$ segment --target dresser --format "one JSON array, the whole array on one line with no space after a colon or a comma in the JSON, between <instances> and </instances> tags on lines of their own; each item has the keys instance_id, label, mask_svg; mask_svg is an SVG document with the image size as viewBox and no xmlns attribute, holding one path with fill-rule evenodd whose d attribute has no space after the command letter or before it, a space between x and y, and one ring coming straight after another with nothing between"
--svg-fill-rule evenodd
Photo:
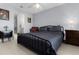
<instances>
[{"instance_id":1,"label":"dresser","mask_svg":"<svg viewBox=\"0 0 79 59\"><path fill-rule=\"evenodd\" d=\"M68 44L77 45L79 46L79 31L77 30L65 30L66 34L66 40L64 42Z\"/></svg>"}]
</instances>

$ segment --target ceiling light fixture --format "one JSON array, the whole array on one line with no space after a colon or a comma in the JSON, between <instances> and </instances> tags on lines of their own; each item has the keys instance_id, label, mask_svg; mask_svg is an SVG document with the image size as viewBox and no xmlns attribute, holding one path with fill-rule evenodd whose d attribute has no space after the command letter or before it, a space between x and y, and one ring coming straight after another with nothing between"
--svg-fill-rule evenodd
<instances>
[{"instance_id":1,"label":"ceiling light fixture","mask_svg":"<svg viewBox=\"0 0 79 59\"><path fill-rule=\"evenodd\" d=\"M36 8L40 8L40 4L36 3L35 6Z\"/></svg>"}]
</instances>

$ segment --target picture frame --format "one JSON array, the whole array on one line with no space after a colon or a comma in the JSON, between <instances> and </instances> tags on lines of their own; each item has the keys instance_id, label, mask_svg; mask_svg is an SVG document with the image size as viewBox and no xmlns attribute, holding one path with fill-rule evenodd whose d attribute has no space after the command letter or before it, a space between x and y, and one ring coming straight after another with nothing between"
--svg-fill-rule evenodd
<instances>
[{"instance_id":1,"label":"picture frame","mask_svg":"<svg viewBox=\"0 0 79 59\"><path fill-rule=\"evenodd\" d=\"M28 17L28 23L31 23L31 17Z\"/></svg>"},{"instance_id":2,"label":"picture frame","mask_svg":"<svg viewBox=\"0 0 79 59\"><path fill-rule=\"evenodd\" d=\"M4 9L1 9L0 7L0 20L9 20L9 11Z\"/></svg>"}]
</instances>

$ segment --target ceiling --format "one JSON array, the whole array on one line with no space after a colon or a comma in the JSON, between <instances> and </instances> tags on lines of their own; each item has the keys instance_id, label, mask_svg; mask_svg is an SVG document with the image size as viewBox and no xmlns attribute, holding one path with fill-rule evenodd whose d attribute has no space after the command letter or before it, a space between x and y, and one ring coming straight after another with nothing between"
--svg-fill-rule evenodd
<instances>
[{"instance_id":1,"label":"ceiling","mask_svg":"<svg viewBox=\"0 0 79 59\"><path fill-rule=\"evenodd\" d=\"M34 7L35 3L7 3L4 5L10 6L17 9L17 10L25 12L32 13L32 14L37 13L48 9L64 4L62 3L38 3L40 4L40 8L36 8Z\"/></svg>"}]
</instances>

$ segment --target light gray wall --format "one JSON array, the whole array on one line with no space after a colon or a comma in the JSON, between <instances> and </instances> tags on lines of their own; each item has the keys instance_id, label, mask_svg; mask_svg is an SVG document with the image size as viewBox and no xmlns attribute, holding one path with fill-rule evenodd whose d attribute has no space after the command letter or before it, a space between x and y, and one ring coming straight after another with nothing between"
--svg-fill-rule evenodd
<instances>
[{"instance_id":1,"label":"light gray wall","mask_svg":"<svg viewBox=\"0 0 79 59\"><path fill-rule=\"evenodd\" d=\"M21 31L21 30L25 33L26 33L30 32L30 28L31 28L33 24L32 15L28 13L19 13L18 16L18 26L17 24L18 28L18 33L22 32ZM31 17L31 23L28 23L28 17ZM22 30L20 27L20 26L23 28Z\"/></svg>"},{"instance_id":2,"label":"light gray wall","mask_svg":"<svg viewBox=\"0 0 79 59\"><path fill-rule=\"evenodd\" d=\"M64 26L65 29L79 29L79 4L75 3L76 4L71 3L73 4L64 4L60 6L55 7L49 10L44 11L33 15L34 22L34 26L38 26L51 25L60 25Z\"/></svg>"},{"instance_id":3,"label":"light gray wall","mask_svg":"<svg viewBox=\"0 0 79 59\"><path fill-rule=\"evenodd\" d=\"M0 19L0 28L1 32L2 30L6 30L4 28L4 26L8 26L9 28L7 29L12 30L14 30L14 16L16 12L15 10L7 6L0 4L0 8L4 9L9 11L9 20L4 20Z\"/></svg>"},{"instance_id":4,"label":"light gray wall","mask_svg":"<svg viewBox=\"0 0 79 59\"><path fill-rule=\"evenodd\" d=\"M20 10L13 8L15 7L9 6L8 6L5 4L0 4L0 8L7 10L9 10L9 20L4 20L0 19L0 29L1 31L6 29L4 29L4 26L8 26L9 28L9 30L13 30L14 32L14 19L15 21L14 16L17 15L18 22L17 20L17 22L18 26L17 24L18 30L17 31L19 32L21 28L20 29L20 24L24 30L22 30L26 33L30 31L29 30L32 26L32 22L33 24L32 20L31 23L28 23L27 21L27 17L31 17L32 19L32 14L28 13L25 12L25 13L22 11L18 11Z\"/></svg>"}]
</instances>

